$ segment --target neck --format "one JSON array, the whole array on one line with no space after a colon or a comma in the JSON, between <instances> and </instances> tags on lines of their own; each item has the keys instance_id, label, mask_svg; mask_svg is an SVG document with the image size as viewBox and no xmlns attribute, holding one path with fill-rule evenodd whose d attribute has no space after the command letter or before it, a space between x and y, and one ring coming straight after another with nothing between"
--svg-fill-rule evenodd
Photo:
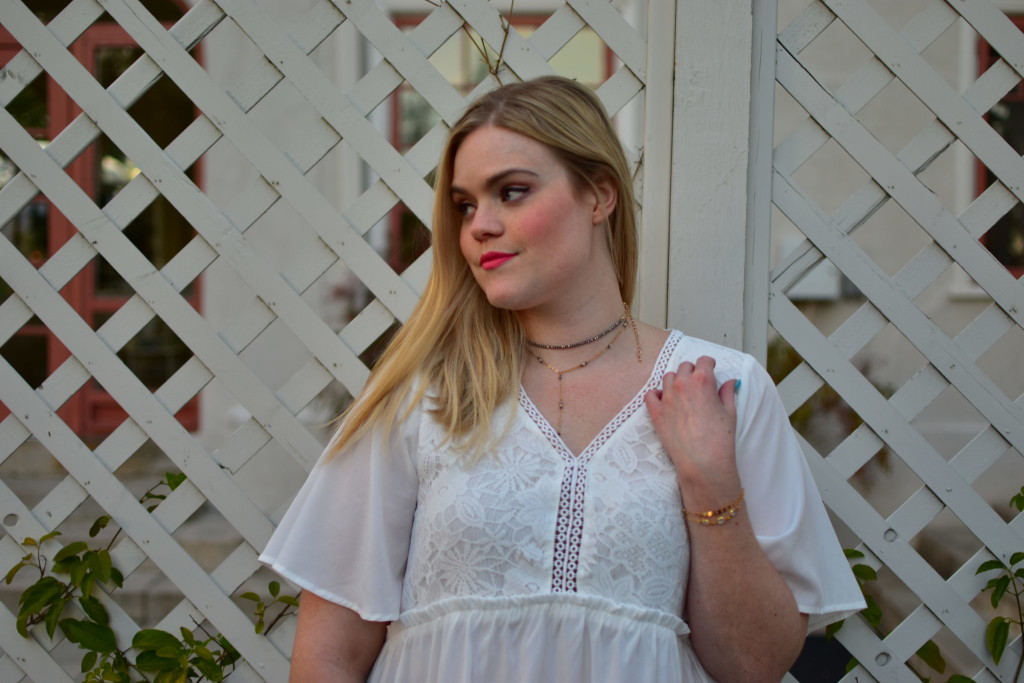
<instances>
[{"instance_id":1,"label":"neck","mask_svg":"<svg viewBox=\"0 0 1024 683\"><path fill-rule=\"evenodd\" d=\"M625 310L622 302L619 298L603 297L599 299L595 297L588 305L562 309L558 311L545 311L531 310L517 313L524 330L527 339L545 345L569 345L588 339L605 331L614 323L623 317Z\"/></svg>"}]
</instances>

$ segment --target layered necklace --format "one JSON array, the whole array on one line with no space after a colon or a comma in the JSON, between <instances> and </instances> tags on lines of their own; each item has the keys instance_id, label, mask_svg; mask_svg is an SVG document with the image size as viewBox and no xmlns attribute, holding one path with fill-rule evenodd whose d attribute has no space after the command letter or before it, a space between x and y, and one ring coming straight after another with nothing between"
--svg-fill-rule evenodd
<instances>
[{"instance_id":1,"label":"layered necklace","mask_svg":"<svg viewBox=\"0 0 1024 683\"><path fill-rule=\"evenodd\" d=\"M593 356L572 367L565 369L556 368L537 353L530 352L539 363L557 375L558 385L558 412L556 420L556 433L560 436L565 405L563 395L563 377L567 374L586 367L594 362L611 348L625 327L630 326L633 331L637 349L637 362L642 364L642 352L637 325L630 312L628 304L623 303L624 311L623 315L605 330L596 335L583 340L563 345L545 344L527 339L526 343L530 346L551 350L561 350L577 348L596 342L617 330L607 345L603 347Z\"/></svg>"}]
</instances>

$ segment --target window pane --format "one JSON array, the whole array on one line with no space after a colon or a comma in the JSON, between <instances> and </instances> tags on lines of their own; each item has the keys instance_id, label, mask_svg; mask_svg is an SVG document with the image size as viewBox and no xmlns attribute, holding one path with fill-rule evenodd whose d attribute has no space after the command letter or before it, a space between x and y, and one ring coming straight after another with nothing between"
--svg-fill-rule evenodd
<instances>
[{"instance_id":1,"label":"window pane","mask_svg":"<svg viewBox=\"0 0 1024 683\"><path fill-rule=\"evenodd\" d=\"M46 77L41 73L8 104L7 109L24 128L34 135L38 136L44 134L48 121Z\"/></svg>"},{"instance_id":2,"label":"window pane","mask_svg":"<svg viewBox=\"0 0 1024 683\"><path fill-rule=\"evenodd\" d=\"M28 204L9 222L0 229L3 235L8 239L37 267L45 261L49 252L47 221L49 205L41 201L36 201Z\"/></svg>"},{"instance_id":3,"label":"window pane","mask_svg":"<svg viewBox=\"0 0 1024 683\"><path fill-rule=\"evenodd\" d=\"M47 344L45 335L21 332L15 335L5 344L0 349L0 353L31 387L38 387L47 378ZM6 284L1 286L6 289Z\"/></svg>"},{"instance_id":4,"label":"window pane","mask_svg":"<svg viewBox=\"0 0 1024 683\"><path fill-rule=\"evenodd\" d=\"M1005 215L985 234L984 243L1000 262L1010 267L1024 267L1024 207L1019 203ZM1012 93L1008 98L995 106L989 113L989 122L993 129L1002 136L1019 155L1024 153L1024 101L1011 101ZM995 177L989 174L988 183L995 182Z\"/></svg>"}]
</instances>

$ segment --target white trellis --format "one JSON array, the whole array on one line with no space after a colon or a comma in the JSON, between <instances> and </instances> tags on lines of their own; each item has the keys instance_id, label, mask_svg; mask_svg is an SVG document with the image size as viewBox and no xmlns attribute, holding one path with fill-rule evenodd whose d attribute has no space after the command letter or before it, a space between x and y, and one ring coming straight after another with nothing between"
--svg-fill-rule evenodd
<instances>
[{"instance_id":1,"label":"white trellis","mask_svg":"<svg viewBox=\"0 0 1024 683\"><path fill-rule=\"evenodd\" d=\"M242 652L239 680L285 680L292 623L265 638L256 634L245 609L232 599L259 569L256 558L280 513L281 492L269 508L254 481L270 449L282 456L269 471L306 472L320 452L322 436L297 416L332 385L356 393L368 375L360 355L412 310L430 263L426 253L399 275L370 245L368 234L399 204L428 225L432 196L427 180L449 125L470 98L454 89L428 59L467 24L493 47L506 38L499 10L485 0L456 0L425 6L423 21L407 33L373 0L313 0L285 26L256 1L198 0L172 28L165 29L139 0L73 0L45 26L21 0L0 0L0 23L24 49L0 73L0 150L20 171L0 189L0 226L42 192L78 231L37 269L7 240L0 240L0 277L15 292L0 304L0 345L36 315L73 354L36 389L0 358L0 400L12 413L0 423L0 465L33 443L58 460L65 477L29 506L0 471L0 567L12 566L24 552L16 540L61 528L85 500L95 502L126 531L112 555L128 577L151 561L181 594L157 627L173 630L208 621ZM1024 446L1024 411L978 363L1009 331L1021 329L1024 290L977 240L1021 195L1022 162L982 117L1024 74L1024 38L989 0L935 1L896 30L864 0L810 1L779 27L776 0L629 2L573 0L549 3L554 12L527 39L512 31L504 47L502 80L552 73L550 61L583 27L593 29L616 57L613 73L597 90L611 113L639 110L636 156L644 232L639 310L644 317L764 355L771 326L804 360L779 386L792 411L828 383L864 421L829 453L804 445L827 504L861 541L869 563L890 570L916 597L884 639L853 618L838 636L860 663L847 680L917 680L905 664L927 640L953 641L974 680L1010 680L1013 656L995 665L986 653L977 564L1024 548L1018 522L1005 523L972 484L1005 454ZM71 681L76 670L40 630L27 640L16 634L13 611L0 605L0 680ZM162 319L187 346L193 356L155 393L133 375L116 353L153 318ZM864 302L827 334L786 293L825 258L861 291ZM921 54L956 25L970 25L1003 59L961 93L952 88ZM105 90L67 48L106 12L146 53ZM920 178L957 140L1000 179L964 210L953 214ZM134 290L135 294L95 331L58 292L99 253ZM83 111L43 149L5 108L44 71ZM936 117L898 151L888 151L858 116L894 80L911 91ZM189 244L160 269L149 262L123 231L159 195L169 201L197 232ZM103 133L141 170L110 202L100 208L64 170ZM157 145L126 110L161 76L172 80L195 104L199 114L165 149ZM891 275L856 240L857 232L888 204L899 205L929 241ZM988 307L958 333L949 335L918 305L919 297L954 264L978 284ZM913 419L952 386L987 424L949 460L923 435ZM919 370L887 399L854 360L877 334L896 328L924 359ZM842 148L869 178L831 214L800 181L799 170L827 144ZM96 380L126 410L129 419L96 445L84 442L55 412L83 385ZM441 121L405 153L399 153L370 115L404 84L420 93ZM922 482L891 514L881 514L850 480L884 445ZM149 514L117 471L148 441L189 479ZM924 560L913 541L942 511L952 511L978 540L980 549L947 578ZM174 413L214 383L246 413L232 436L212 445L181 427ZM807 56L829 28L842 24L873 56L838 87L823 86ZM326 323L309 294L341 263L367 288L371 302L339 330ZM249 300L227 323L202 317L181 293L211 267L230 271ZM236 197L218 204L184 171L222 145L235 151L253 178ZM226 26L243 34L257 53L230 83L219 82L189 54ZM209 570L176 537L200 509L214 509L238 535L231 550ZM258 122L259 103L283 86L314 115L300 142L283 147ZM373 180L349 201L340 202L313 177L322 159L342 144L373 172ZM339 83L316 57L316 49L342 32L373 47L381 59L352 82ZM247 353L283 328L301 345L305 359L273 386L247 360ZM286 209L299 225L294 252L283 266L257 236L268 212ZM780 140L772 140L776 87L805 111L802 122ZM783 215L807 240L771 267L771 231ZM102 596L125 643L139 626L114 594ZM476 90L494 87L490 76Z\"/></svg>"}]
</instances>

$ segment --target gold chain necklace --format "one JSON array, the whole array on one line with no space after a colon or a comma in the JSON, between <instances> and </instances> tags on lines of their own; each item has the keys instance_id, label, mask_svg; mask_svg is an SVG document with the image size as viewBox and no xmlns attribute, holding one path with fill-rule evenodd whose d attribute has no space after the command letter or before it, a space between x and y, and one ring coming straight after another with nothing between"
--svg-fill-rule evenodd
<instances>
[{"instance_id":1,"label":"gold chain necklace","mask_svg":"<svg viewBox=\"0 0 1024 683\"><path fill-rule=\"evenodd\" d=\"M564 375L587 366L595 361L607 351L612 348L612 346L622 332L627 323L624 321L618 326L618 330L610 342L593 356L570 368L564 370L560 370L546 361L538 354L531 352L539 363L556 374L558 381L558 412L556 422L556 433L561 436L562 417L564 411L563 388L563 377Z\"/></svg>"},{"instance_id":2,"label":"gold chain necklace","mask_svg":"<svg viewBox=\"0 0 1024 683\"><path fill-rule=\"evenodd\" d=\"M565 402L562 396L562 376L587 367L603 355L623 332L627 325L633 328L633 336L637 344L637 362L643 362L643 352L640 346L640 333L631 313L629 304L623 303L626 312L608 331L600 335L601 337L618 327L618 330L605 347L579 364L566 370L558 370L537 353L530 351L540 364L555 374L558 378L558 417L555 422L555 433L562 436L562 415L565 411Z\"/></svg>"}]
</instances>

